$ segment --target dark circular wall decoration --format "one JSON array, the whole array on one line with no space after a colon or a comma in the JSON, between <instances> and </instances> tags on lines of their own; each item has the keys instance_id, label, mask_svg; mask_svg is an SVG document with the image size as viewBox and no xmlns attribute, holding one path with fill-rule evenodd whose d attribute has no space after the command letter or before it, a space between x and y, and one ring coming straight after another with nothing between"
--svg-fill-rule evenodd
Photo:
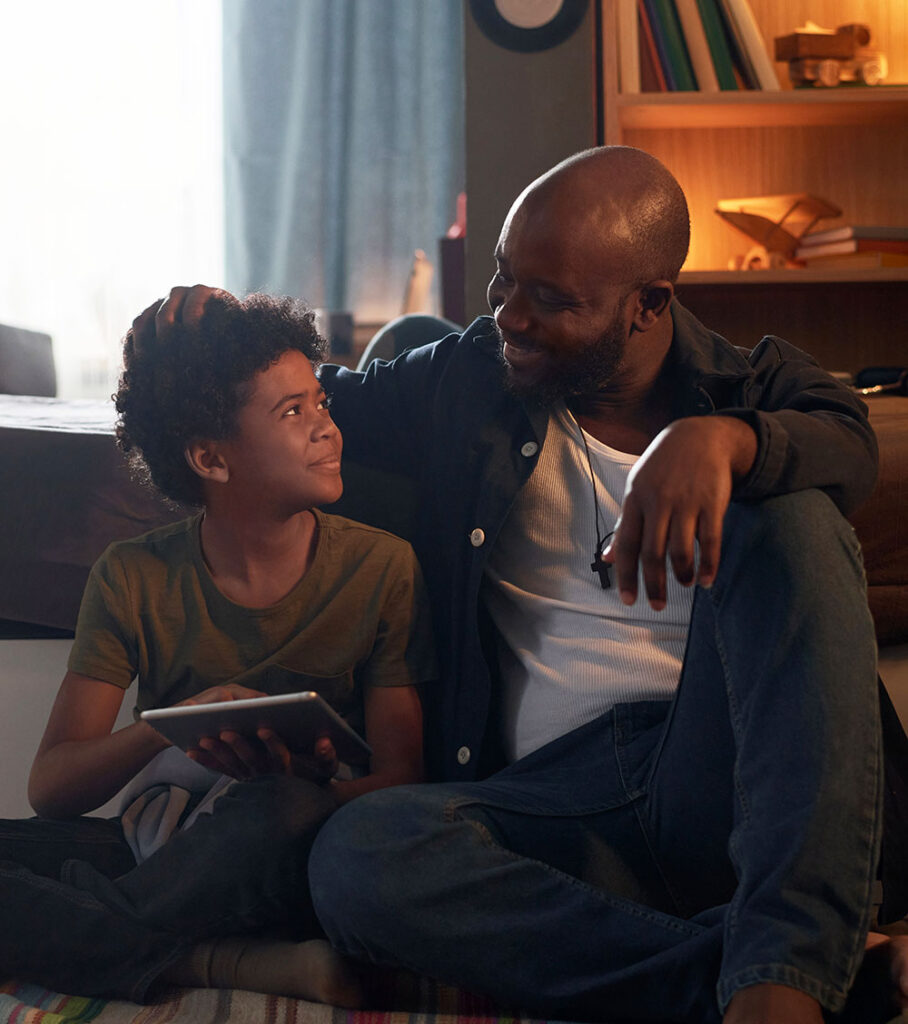
<instances>
[{"instance_id":1,"label":"dark circular wall decoration","mask_svg":"<svg viewBox=\"0 0 908 1024\"><path fill-rule=\"evenodd\" d=\"M550 48L566 40L581 24L590 0L470 0L470 8L475 21L485 35L497 44L507 49L523 52L535 52Z\"/></svg>"}]
</instances>

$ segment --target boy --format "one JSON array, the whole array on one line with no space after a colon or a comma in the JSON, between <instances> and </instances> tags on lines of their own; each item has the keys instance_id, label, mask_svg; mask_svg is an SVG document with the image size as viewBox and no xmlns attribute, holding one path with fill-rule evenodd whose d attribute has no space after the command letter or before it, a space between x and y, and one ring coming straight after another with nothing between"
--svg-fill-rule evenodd
<instances>
[{"instance_id":1,"label":"boy","mask_svg":"<svg viewBox=\"0 0 908 1024\"><path fill-rule=\"evenodd\" d=\"M305 863L314 834L335 807L369 790L422 778L422 721L417 687L434 674L420 575L410 546L387 534L316 510L341 496L341 438L313 369L324 353L310 313L290 301L254 295L241 302L225 296L213 303L199 322L155 343L127 334L117 406L119 444L167 498L203 509L185 520L108 549L95 566L85 591L71 658L30 775L29 798L41 818L77 820L4 823L0 837L0 889L0 970L63 990L143 1000L154 981L252 988L352 1004L359 998L355 979L324 942L287 943L210 939L281 926L298 939L320 934L310 905ZM304 757L267 729L249 738L227 732L202 740L189 761L143 720L111 733L126 687L138 676L137 709L315 689L365 735L373 750L369 773L359 778L334 778L337 760L329 740ZM137 799L121 822L77 818L108 800L144 768ZM217 771L243 781L226 788ZM210 810L212 782L220 798Z\"/></svg>"}]
</instances>

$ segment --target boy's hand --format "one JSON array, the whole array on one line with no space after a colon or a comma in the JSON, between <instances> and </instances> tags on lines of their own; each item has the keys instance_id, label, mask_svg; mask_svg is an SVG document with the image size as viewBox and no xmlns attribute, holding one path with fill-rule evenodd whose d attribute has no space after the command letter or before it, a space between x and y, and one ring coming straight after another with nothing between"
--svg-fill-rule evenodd
<instances>
[{"instance_id":1,"label":"boy's hand","mask_svg":"<svg viewBox=\"0 0 908 1024\"><path fill-rule=\"evenodd\" d=\"M322 737L316 741L311 755L291 752L282 739L270 729L261 728L258 732L258 737L268 750L275 772L302 778L306 778L317 783L327 782L338 770L339 760L332 742L328 737Z\"/></svg>"},{"instance_id":2,"label":"boy's hand","mask_svg":"<svg viewBox=\"0 0 908 1024\"><path fill-rule=\"evenodd\" d=\"M331 740L325 736L317 741L311 755L291 752L282 738L271 729L260 728L255 739L232 731L224 731L217 738L207 737L200 740L200 747L189 752L189 756L206 767L238 779L246 779L265 774L280 774L309 779L318 783L325 783L336 773L339 761Z\"/></svg>"}]
</instances>

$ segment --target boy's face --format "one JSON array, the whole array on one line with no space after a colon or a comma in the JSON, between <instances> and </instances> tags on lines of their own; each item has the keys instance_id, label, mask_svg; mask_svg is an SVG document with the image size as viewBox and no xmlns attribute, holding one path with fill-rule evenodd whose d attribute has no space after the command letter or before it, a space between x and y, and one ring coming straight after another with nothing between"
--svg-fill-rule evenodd
<instances>
[{"instance_id":1,"label":"boy's face","mask_svg":"<svg viewBox=\"0 0 908 1024\"><path fill-rule=\"evenodd\" d=\"M219 445L229 470L228 484L245 500L252 500L257 507L268 506L279 516L288 516L313 506L332 503L340 498L343 488L340 469L342 438L328 411L325 393L315 376L309 359L298 351L290 350L252 379L250 396L238 413L236 435Z\"/></svg>"}]
</instances>

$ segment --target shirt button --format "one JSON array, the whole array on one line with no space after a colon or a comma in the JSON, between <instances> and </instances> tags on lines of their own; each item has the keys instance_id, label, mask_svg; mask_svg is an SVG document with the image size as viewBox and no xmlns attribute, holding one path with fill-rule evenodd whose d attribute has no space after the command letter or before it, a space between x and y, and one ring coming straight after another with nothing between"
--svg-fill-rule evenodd
<instances>
[{"instance_id":1,"label":"shirt button","mask_svg":"<svg viewBox=\"0 0 908 1024\"><path fill-rule=\"evenodd\" d=\"M467 764L471 757L471 750L466 746L461 746L458 750L456 756L458 764L462 766Z\"/></svg>"},{"instance_id":2,"label":"shirt button","mask_svg":"<svg viewBox=\"0 0 908 1024\"><path fill-rule=\"evenodd\" d=\"M520 450L522 455L528 458L533 456L537 453L539 448L538 443L532 441L524 443Z\"/></svg>"},{"instance_id":3,"label":"shirt button","mask_svg":"<svg viewBox=\"0 0 908 1024\"><path fill-rule=\"evenodd\" d=\"M470 544L476 548L481 547L485 540L485 536L484 531L480 528L475 528L470 534Z\"/></svg>"}]
</instances>

